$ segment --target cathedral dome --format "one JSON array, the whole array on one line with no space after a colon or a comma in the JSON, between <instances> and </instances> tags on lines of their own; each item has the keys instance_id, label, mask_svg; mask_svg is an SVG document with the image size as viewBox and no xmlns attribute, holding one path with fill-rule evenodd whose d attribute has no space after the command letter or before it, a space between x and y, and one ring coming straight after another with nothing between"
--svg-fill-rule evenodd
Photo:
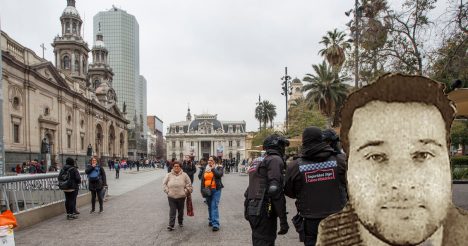
<instances>
[{"instance_id":1,"label":"cathedral dome","mask_svg":"<svg viewBox=\"0 0 468 246\"><path fill-rule=\"evenodd\" d=\"M73 6L67 6L63 12L62 15L63 16L71 15L79 17L80 16L78 10Z\"/></svg>"}]
</instances>

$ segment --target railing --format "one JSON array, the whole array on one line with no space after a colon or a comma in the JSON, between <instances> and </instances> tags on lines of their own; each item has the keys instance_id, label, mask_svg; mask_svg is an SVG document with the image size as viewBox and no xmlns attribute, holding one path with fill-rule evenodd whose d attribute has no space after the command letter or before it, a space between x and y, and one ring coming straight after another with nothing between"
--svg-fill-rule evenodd
<instances>
[{"instance_id":1,"label":"railing","mask_svg":"<svg viewBox=\"0 0 468 246\"><path fill-rule=\"evenodd\" d=\"M63 201L65 199L63 191L58 188L58 172L53 172L55 173L11 176L0 177L0 205L1 211L8 209L16 214L16 213L33 209L47 205ZM81 180L79 194L87 193L88 185L87 175L82 171L80 172Z\"/></svg>"}]
</instances>

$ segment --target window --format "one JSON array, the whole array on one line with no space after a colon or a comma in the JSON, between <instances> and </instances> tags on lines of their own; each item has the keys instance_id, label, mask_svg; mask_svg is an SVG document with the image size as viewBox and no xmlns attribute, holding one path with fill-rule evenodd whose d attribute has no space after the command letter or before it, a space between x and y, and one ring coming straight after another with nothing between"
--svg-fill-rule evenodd
<instances>
[{"instance_id":1,"label":"window","mask_svg":"<svg viewBox=\"0 0 468 246\"><path fill-rule=\"evenodd\" d=\"M183 160L183 153L181 153L179 154L180 158L179 160Z\"/></svg>"},{"instance_id":2,"label":"window","mask_svg":"<svg viewBox=\"0 0 468 246\"><path fill-rule=\"evenodd\" d=\"M240 141L238 140L236 141L237 147L240 147Z\"/></svg>"},{"instance_id":3,"label":"window","mask_svg":"<svg viewBox=\"0 0 468 246\"><path fill-rule=\"evenodd\" d=\"M77 34L77 26L76 22L73 22L72 30L73 34Z\"/></svg>"},{"instance_id":4,"label":"window","mask_svg":"<svg viewBox=\"0 0 468 246\"><path fill-rule=\"evenodd\" d=\"M176 154L174 153L172 153L172 158L175 159L176 159Z\"/></svg>"},{"instance_id":5,"label":"window","mask_svg":"<svg viewBox=\"0 0 468 246\"><path fill-rule=\"evenodd\" d=\"M80 70L80 63L78 59L76 59L75 62L74 67L75 65L75 72L79 72Z\"/></svg>"},{"instance_id":6,"label":"window","mask_svg":"<svg viewBox=\"0 0 468 246\"><path fill-rule=\"evenodd\" d=\"M70 22L66 22L65 25L65 33L70 33Z\"/></svg>"},{"instance_id":7,"label":"window","mask_svg":"<svg viewBox=\"0 0 468 246\"><path fill-rule=\"evenodd\" d=\"M63 60L62 70L63 69L69 70L70 68L70 58L66 55L65 55L62 60Z\"/></svg>"},{"instance_id":8,"label":"window","mask_svg":"<svg viewBox=\"0 0 468 246\"><path fill-rule=\"evenodd\" d=\"M229 141L229 147L232 147L232 142L234 141Z\"/></svg>"},{"instance_id":9,"label":"window","mask_svg":"<svg viewBox=\"0 0 468 246\"><path fill-rule=\"evenodd\" d=\"M84 126L84 122L83 118L80 122L80 127L83 128Z\"/></svg>"},{"instance_id":10,"label":"window","mask_svg":"<svg viewBox=\"0 0 468 246\"><path fill-rule=\"evenodd\" d=\"M179 143L180 148L183 148L183 141L180 141L180 145Z\"/></svg>"},{"instance_id":11,"label":"window","mask_svg":"<svg viewBox=\"0 0 468 246\"><path fill-rule=\"evenodd\" d=\"M71 148L71 135L67 135L67 148Z\"/></svg>"},{"instance_id":12,"label":"window","mask_svg":"<svg viewBox=\"0 0 468 246\"><path fill-rule=\"evenodd\" d=\"M13 100L12 105L15 110L17 110L19 107L20 101L18 97L14 97Z\"/></svg>"},{"instance_id":13,"label":"window","mask_svg":"<svg viewBox=\"0 0 468 246\"><path fill-rule=\"evenodd\" d=\"M50 110L47 106L44 110L44 116L48 116L50 114Z\"/></svg>"},{"instance_id":14,"label":"window","mask_svg":"<svg viewBox=\"0 0 468 246\"><path fill-rule=\"evenodd\" d=\"M19 124L14 124L13 127L13 137L14 143L19 143L20 141L19 132L20 128L19 130Z\"/></svg>"},{"instance_id":15,"label":"window","mask_svg":"<svg viewBox=\"0 0 468 246\"><path fill-rule=\"evenodd\" d=\"M175 148L176 144L176 142L174 141L172 141L172 148ZM174 154L175 156L175 153ZM175 158L175 157L174 156L174 158Z\"/></svg>"},{"instance_id":16,"label":"window","mask_svg":"<svg viewBox=\"0 0 468 246\"><path fill-rule=\"evenodd\" d=\"M81 150L84 150L84 138L82 135L80 139L80 144Z\"/></svg>"},{"instance_id":17,"label":"window","mask_svg":"<svg viewBox=\"0 0 468 246\"><path fill-rule=\"evenodd\" d=\"M189 145L193 147L194 146L194 142L192 141L191 140L191 145Z\"/></svg>"},{"instance_id":18,"label":"window","mask_svg":"<svg viewBox=\"0 0 468 246\"><path fill-rule=\"evenodd\" d=\"M71 115L68 115L67 118L67 123L70 124L71 124L72 119Z\"/></svg>"}]
</instances>

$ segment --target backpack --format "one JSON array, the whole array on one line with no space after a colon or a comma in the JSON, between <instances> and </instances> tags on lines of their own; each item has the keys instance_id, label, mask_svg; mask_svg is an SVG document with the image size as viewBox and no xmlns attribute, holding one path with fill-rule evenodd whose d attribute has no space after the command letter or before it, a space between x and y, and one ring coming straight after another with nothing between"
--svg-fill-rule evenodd
<instances>
[{"instance_id":1,"label":"backpack","mask_svg":"<svg viewBox=\"0 0 468 246\"><path fill-rule=\"evenodd\" d=\"M70 168L65 171L66 170L62 169L58 177L58 185L59 189L63 190L72 189L72 182L70 176L70 170L73 168Z\"/></svg>"},{"instance_id":2,"label":"backpack","mask_svg":"<svg viewBox=\"0 0 468 246\"><path fill-rule=\"evenodd\" d=\"M114 164L114 169L118 170L119 168L120 170L120 167L118 163L116 161Z\"/></svg>"},{"instance_id":3,"label":"backpack","mask_svg":"<svg viewBox=\"0 0 468 246\"><path fill-rule=\"evenodd\" d=\"M100 167L96 168L95 168L90 172L92 173L88 174L88 180L91 181L98 181L100 178Z\"/></svg>"}]
</instances>

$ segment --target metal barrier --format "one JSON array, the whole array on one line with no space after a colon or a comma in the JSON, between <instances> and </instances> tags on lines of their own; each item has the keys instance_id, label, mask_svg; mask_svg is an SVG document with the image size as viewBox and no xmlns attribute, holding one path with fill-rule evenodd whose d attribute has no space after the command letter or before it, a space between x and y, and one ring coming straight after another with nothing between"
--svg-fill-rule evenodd
<instances>
[{"instance_id":1,"label":"metal barrier","mask_svg":"<svg viewBox=\"0 0 468 246\"><path fill-rule=\"evenodd\" d=\"M43 174L30 174L14 176L8 176L0 177L0 205L1 211L8 209L15 213L15 214L21 211L25 211L62 201L65 199L64 192L58 188L58 172ZM88 192L88 181L87 176L84 171L80 171L81 182L79 194L83 194Z\"/></svg>"}]
</instances>

